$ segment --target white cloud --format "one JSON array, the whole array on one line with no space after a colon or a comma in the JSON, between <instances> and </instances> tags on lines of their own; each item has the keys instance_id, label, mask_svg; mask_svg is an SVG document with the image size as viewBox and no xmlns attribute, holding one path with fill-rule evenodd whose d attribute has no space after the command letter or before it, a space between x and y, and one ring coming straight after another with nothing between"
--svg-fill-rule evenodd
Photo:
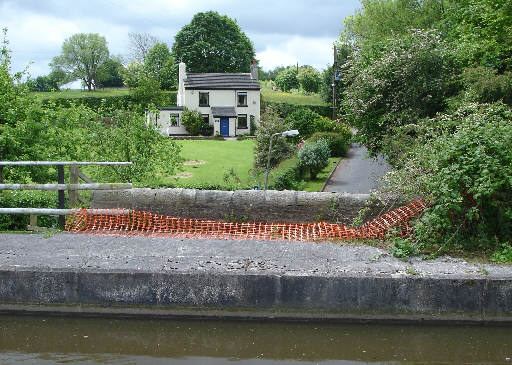
<instances>
[{"instance_id":1,"label":"white cloud","mask_svg":"<svg viewBox=\"0 0 512 365\"><path fill-rule=\"evenodd\" d=\"M328 63L332 62L332 48L334 39L328 38L308 38L295 36L288 39L283 39L279 42L266 47L263 51L257 53L257 58L259 59L261 67L266 70L272 69L278 66L296 65L297 61L300 65L308 64L318 69L323 69Z\"/></svg>"}]
</instances>

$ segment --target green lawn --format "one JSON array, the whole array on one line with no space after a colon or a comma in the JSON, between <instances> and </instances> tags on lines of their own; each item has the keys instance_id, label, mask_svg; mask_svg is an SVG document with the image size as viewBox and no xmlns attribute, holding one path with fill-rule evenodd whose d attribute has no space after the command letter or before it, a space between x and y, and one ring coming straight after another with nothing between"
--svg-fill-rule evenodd
<instances>
[{"instance_id":1,"label":"green lawn","mask_svg":"<svg viewBox=\"0 0 512 365\"><path fill-rule=\"evenodd\" d=\"M250 178L249 171L253 166L253 150L255 142L252 140L234 141L214 140L178 140L177 142L182 148L181 156L187 161L197 161L197 163L190 162L190 166L186 161L181 174L189 177L177 178L167 178L168 181L179 185L202 184L214 184L225 185L224 176L232 170L240 180L240 184L245 185L254 183L254 179ZM236 181L232 176L230 182Z\"/></svg>"},{"instance_id":2,"label":"green lawn","mask_svg":"<svg viewBox=\"0 0 512 365\"><path fill-rule=\"evenodd\" d=\"M108 88L94 91L80 90L65 90L50 92L34 92L32 93L41 99L73 98L93 97L100 97L117 96L128 95L128 88Z\"/></svg>"},{"instance_id":3,"label":"green lawn","mask_svg":"<svg viewBox=\"0 0 512 365\"><path fill-rule=\"evenodd\" d=\"M256 175L251 175L251 170L253 166L253 158L254 140L234 141L212 140L178 140L177 142L182 148L182 156L185 161L182 171L178 173L179 178L175 177L161 177L164 183L168 183L177 186L188 186L209 184L216 185L227 185L256 186L259 182L263 188L264 182L264 171ZM330 158L328 167L318 174L317 179L305 182L303 190L308 191L320 191L326 179L340 158ZM275 176L285 169L297 163L296 157L284 161L269 173L269 186L273 183ZM225 175L229 176L226 183Z\"/></svg>"}]
</instances>

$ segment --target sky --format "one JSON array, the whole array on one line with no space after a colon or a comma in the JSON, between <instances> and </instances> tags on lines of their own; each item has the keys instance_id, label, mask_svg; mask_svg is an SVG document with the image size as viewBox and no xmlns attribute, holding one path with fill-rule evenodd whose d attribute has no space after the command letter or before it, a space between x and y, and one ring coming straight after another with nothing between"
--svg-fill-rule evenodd
<instances>
[{"instance_id":1,"label":"sky","mask_svg":"<svg viewBox=\"0 0 512 365\"><path fill-rule=\"evenodd\" d=\"M171 46L178 31L191 20L195 13L212 10L235 19L254 44L257 58L265 71L281 65L306 64L322 69L332 62L332 44L339 37L345 17L354 13L360 6L360 0L264 0L252 1L230 0L0 0L0 28L8 28L7 37L12 58L11 71L16 72L27 68L31 77L48 74L50 70L48 65L54 56L59 55L63 41L76 33L97 33L105 37L111 54L128 57L130 50L128 33L149 33Z\"/></svg>"}]
</instances>

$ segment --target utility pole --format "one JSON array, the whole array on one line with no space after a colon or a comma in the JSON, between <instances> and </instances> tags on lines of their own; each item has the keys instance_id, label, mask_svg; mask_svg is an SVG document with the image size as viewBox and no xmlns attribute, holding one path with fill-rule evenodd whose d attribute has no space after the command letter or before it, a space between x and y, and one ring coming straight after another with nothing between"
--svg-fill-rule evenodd
<instances>
[{"instance_id":1,"label":"utility pole","mask_svg":"<svg viewBox=\"0 0 512 365\"><path fill-rule=\"evenodd\" d=\"M332 98L332 120L336 120L336 111L337 107L336 102L336 75L338 67L337 62L337 50L335 44L334 46L333 62L332 75L332 87L333 91Z\"/></svg>"}]
</instances>

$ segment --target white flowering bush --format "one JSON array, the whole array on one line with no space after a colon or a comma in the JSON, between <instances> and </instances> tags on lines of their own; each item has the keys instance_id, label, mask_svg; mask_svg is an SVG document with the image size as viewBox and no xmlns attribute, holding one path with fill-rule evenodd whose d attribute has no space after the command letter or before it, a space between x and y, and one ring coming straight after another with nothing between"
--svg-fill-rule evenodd
<instances>
[{"instance_id":1,"label":"white flowering bush","mask_svg":"<svg viewBox=\"0 0 512 365\"><path fill-rule=\"evenodd\" d=\"M328 165L328 160L330 155L330 151L327 141L320 139L315 142L306 142L303 147L299 150L298 154L299 162L300 167L305 168L309 170L311 179L315 179L317 174L324 168Z\"/></svg>"},{"instance_id":2,"label":"white flowering bush","mask_svg":"<svg viewBox=\"0 0 512 365\"><path fill-rule=\"evenodd\" d=\"M420 118L431 117L445 109L446 98L457 92L456 69L452 53L436 31L412 30L410 34L392 39L363 52L356 53L346 65L345 73L350 86L346 90L342 108L347 118L358 130L358 135L371 153L375 154L383 150L383 138L393 133L393 128L411 123L416 123Z\"/></svg>"}]
</instances>

